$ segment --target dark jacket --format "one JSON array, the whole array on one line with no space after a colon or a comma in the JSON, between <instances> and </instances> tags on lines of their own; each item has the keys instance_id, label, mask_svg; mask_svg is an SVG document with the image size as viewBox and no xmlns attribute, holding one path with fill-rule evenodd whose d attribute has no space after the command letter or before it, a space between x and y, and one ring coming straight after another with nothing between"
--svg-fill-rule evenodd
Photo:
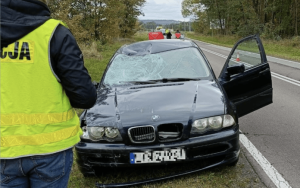
<instances>
[{"instance_id":1,"label":"dark jacket","mask_svg":"<svg viewBox=\"0 0 300 188\"><path fill-rule=\"evenodd\" d=\"M171 34L170 30L167 34L167 39L171 39L172 34Z\"/></svg>"},{"instance_id":2,"label":"dark jacket","mask_svg":"<svg viewBox=\"0 0 300 188\"><path fill-rule=\"evenodd\" d=\"M62 85L73 107L86 109L90 108L95 104L97 96L95 88L91 81L91 79L86 68L84 67L84 63L82 53L78 46L74 37L66 27L59 25L54 33L50 43L50 56L52 68L58 79L58 80ZM1 0L1 49L14 42L20 39L40 26L50 18L50 12L47 6L42 2L35 0Z\"/></svg>"}]
</instances>

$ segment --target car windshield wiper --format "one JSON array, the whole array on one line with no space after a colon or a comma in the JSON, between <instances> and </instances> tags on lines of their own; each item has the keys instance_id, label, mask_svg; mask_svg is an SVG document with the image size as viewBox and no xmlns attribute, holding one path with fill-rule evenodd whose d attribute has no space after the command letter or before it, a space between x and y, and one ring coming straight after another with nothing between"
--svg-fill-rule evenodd
<instances>
[{"instance_id":1,"label":"car windshield wiper","mask_svg":"<svg viewBox=\"0 0 300 188\"><path fill-rule=\"evenodd\" d=\"M162 82L169 82L184 81L193 81L202 80L199 78L162 78L164 79L155 80L151 80L149 81Z\"/></svg>"},{"instance_id":2,"label":"car windshield wiper","mask_svg":"<svg viewBox=\"0 0 300 188\"><path fill-rule=\"evenodd\" d=\"M158 82L156 81L151 81L153 80L149 81L151 80L147 81L119 81L119 83L125 83L140 84L154 84Z\"/></svg>"},{"instance_id":3,"label":"car windshield wiper","mask_svg":"<svg viewBox=\"0 0 300 188\"><path fill-rule=\"evenodd\" d=\"M125 83L140 84L154 84L158 82L169 82L184 81L192 81L196 80L194 81L200 80L200 78L165 78L156 80L140 81L119 81L119 83Z\"/></svg>"}]
</instances>

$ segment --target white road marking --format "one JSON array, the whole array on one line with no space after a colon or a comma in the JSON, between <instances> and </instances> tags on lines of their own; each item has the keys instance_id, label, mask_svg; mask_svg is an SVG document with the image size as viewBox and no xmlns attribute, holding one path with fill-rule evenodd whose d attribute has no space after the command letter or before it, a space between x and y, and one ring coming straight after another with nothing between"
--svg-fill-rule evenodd
<instances>
[{"instance_id":1,"label":"white road marking","mask_svg":"<svg viewBox=\"0 0 300 188\"><path fill-rule=\"evenodd\" d=\"M283 78L289 80L300 84L300 81L292 79L288 77L281 75L277 73L272 72L272 74L274 74L275 75Z\"/></svg>"},{"instance_id":2,"label":"white road marking","mask_svg":"<svg viewBox=\"0 0 300 188\"><path fill-rule=\"evenodd\" d=\"M300 87L300 81L290 78L287 77L279 74L277 73L271 72L271 75L276 78L292 84ZM228 56L218 53L212 51L204 48L201 48L201 50L208 52L223 58L226 59L227 59ZM244 63L246 67L250 67L253 66L247 63L243 62Z\"/></svg>"},{"instance_id":3,"label":"white road marking","mask_svg":"<svg viewBox=\"0 0 300 188\"><path fill-rule=\"evenodd\" d=\"M300 84L290 81L276 75L271 74L273 75L272 76L276 78L284 81L292 84L300 87Z\"/></svg>"},{"instance_id":4,"label":"white road marking","mask_svg":"<svg viewBox=\"0 0 300 188\"><path fill-rule=\"evenodd\" d=\"M252 156L262 168L277 188L292 188L289 184L275 168L257 149L252 143L244 134L240 134L240 141ZM295 80L276 73L271 72L271 75L274 77L290 83L295 85L300 86L300 81ZM223 55L204 48L201 48L202 50L213 54L223 58L227 59L228 56ZM244 63L246 67L251 67L252 65L245 63Z\"/></svg>"},{"instance_id":5,"label":"white road marking","mask_svg":"<svg viewBox=\"0 0 300 188\"><path fill-rule=\"evenodd\" d=\"M204 48L199 48L202 50L213 54L224 58L227 59L228 56L215 52Z\"/></svg>"},{"instance_id":6,"label":"white road marking","mask_svg":"<svg viewBox=\"0 0 300 188\"><path fill-rule=\"evenodd\" d=\"M252 143L244 134L240 134L240 141L253 157L262 168L272 181L275 185L276 187L281 188L291 188L291 186L289 184L282 176L274 167L262 154L262 153L257 150L257 149Z\"/></svg>"}]
</instances>

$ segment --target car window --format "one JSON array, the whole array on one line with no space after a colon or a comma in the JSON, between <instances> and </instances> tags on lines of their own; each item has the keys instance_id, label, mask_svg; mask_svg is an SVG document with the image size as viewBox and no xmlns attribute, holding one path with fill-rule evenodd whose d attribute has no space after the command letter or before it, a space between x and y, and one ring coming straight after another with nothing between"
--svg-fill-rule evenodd
<instances>
[{"instance_id":1,"label":"car window","mask_svg":"<svg viewBox=\"0 0 300 188\"><path fill-rule=\"evenodd\" d=\"M238 45L230 59L228 66L230 66L238 63L242 63L246 66L245 67L246 70L254 66L258 65L262 63L261 58L261 56L258 44L256 40L254 39L250 39L245 41L244 41Z\"/></svg>"},{"instance_id":2,"label":"car window","mask_svg":"<svg viewBox=\"0 0 300 188\"><path fill-rule=\"evenodd\" d=\"M164 78L202 78L208 77L210 73L204 59L200 53L196 48L186 48L153 54L149 54L142 56L129 56L124 54L120 54L116 56L110 66L105 75L104 84L113 85L118 85L120 81L139 81L156 80Z\"/></svg>"}]
</instances>

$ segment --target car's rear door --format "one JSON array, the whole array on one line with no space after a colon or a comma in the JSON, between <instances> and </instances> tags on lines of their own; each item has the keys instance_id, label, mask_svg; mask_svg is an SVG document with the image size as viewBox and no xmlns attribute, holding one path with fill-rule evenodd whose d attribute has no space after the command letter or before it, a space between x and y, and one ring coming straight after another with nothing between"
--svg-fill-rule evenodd
<instances>
[{"instance_id":1,"label":"car's rear door","mask_svg":"<svg viewBox=\"0 0 300 188\"><path fill-rule=\"evenodd\" d=\"M228 57L221 73L219 77L220 82L227 94L229 100L235 104L239 117L243 116L256 110L267 105L272 103L273 93L271 75L270 69L262 43L258 35L253 35L242 39L236 43ZM239 63L244 64L245 68L244 72L233 75L228 75L227 68L234 65Z\"/></svg>"}]
</instances>

